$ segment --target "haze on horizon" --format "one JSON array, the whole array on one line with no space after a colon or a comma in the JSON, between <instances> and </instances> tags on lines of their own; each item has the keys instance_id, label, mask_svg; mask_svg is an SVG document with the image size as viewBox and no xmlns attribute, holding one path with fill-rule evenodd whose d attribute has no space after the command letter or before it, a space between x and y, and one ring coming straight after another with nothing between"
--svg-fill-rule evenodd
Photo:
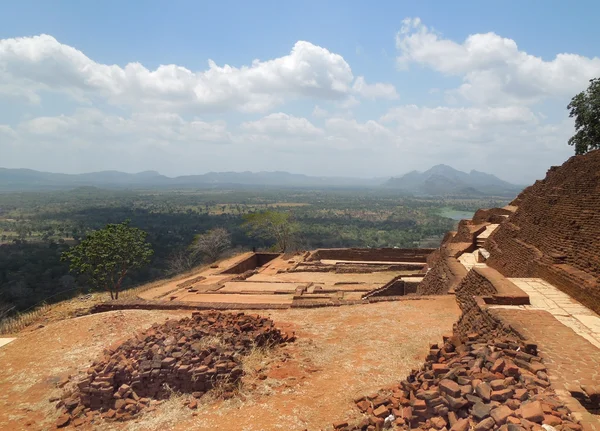
<instances>
[{"instance_id":1,"label":"haze on horizon","mask_svg":"<svg viewBox=\"0 0 600 431\"><path fill-rule=\"evenodd\" d=\"M467 172L473 169L494 174L512 183L526 184L543 177L549 166L563 163L574 151L566 144L574 129L566 108L570 98L587 87L589 79L600 76L597 21L600 4L590 1L554 4L510 1L501 4L420 2L414 5L388 1L373 5L340 1L288 3L222 1L215 4L191 2L128 2L22 1L4 5L0 23L0 163L1 167L68 173L116 170L130 173L151 170L170 176L230 171L285 171L316 176L391 177L443 163Z\"/></svg>"}]
</instances>

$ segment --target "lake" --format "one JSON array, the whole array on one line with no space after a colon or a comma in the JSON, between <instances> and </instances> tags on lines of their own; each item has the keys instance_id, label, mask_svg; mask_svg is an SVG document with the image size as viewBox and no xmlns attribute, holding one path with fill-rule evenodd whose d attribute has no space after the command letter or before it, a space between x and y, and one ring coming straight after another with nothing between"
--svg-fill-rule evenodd
<instances>
[{"instance_id":1,"label":"lake","mask_svg":"<svg viewBox=\"0 0 600 431\"><path fill-rule=\"evenodd\" d=\"M450 208L442 208L439 212L440 216L449 218L453 220L471 219L473 217L474 213L473 211L461 211Z\"/></svg>"}]
</instances>

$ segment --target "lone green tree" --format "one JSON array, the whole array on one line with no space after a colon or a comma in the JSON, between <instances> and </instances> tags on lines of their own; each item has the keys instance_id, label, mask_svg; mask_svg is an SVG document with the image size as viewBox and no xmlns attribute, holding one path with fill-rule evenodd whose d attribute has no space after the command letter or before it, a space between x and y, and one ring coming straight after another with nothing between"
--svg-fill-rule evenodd
<instances>
[{"instance_id":1,"label":"lone green tree","mask_svg":"<svg viewBox=\"0 0 600 431\"><path fill-rule=\"evenodd\" d=\"M293 222L290 213L267 210L261 212L251 213L244 216L244 222L242 226L248 231L250 235L270 241L275 241L275 248L280 252L284 252L290 249L293 244L295 234L298 229L297 223Z\"/></svg>"},{"instance_id":2,"label":"lone green tree","mask_svg":"<svg viewBox=\"0 0 600 431\"><path fill-rule=\"evenodd\" d=\"M146 240L147 232L130 226L128 220L119 224L109 224L102 229L89 233L86 238L77 245L66 251L61 255L61 260L70 261L70 271L87 275L94 288L109 290L112 299L118 299L120 289L124 278L130 270L142 267L148 263L153 253L152 247Z\"/></svg>"},{"instance_id":3,"label":"lone green tree","mask_svg":"<svg viewBox=\"0 0 600 431\"><path fill-rule=\"evenodd\" d=\"M590 80L590 84L587 89L573 97L567 108L570 112L569 117L575 117L575 125L576 133L569 139L568 144L574 146L576 155L586 154L589 151L600 148L600 78L595 78Z\"/></svg>"}]
</instances>

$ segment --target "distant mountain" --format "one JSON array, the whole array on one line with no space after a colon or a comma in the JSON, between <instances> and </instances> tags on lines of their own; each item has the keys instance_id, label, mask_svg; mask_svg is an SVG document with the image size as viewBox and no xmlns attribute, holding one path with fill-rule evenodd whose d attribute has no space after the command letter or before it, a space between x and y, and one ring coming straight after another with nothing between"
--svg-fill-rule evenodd
<instances>
[{"instance_id":1,"label":"distant mountain","mask_svg":"<svg viewBox=\"0 0 600 431\"><path fill-rule=\"evenodd\" d=\"M201 188L238 187L256 187L260 186L279 187L371 187L380 186L385 182L385 178L373 178L369 179L346 177L314 177L301 174L294 174L286 172L212 172L200 175L190 175L171 178L154 171L147 171L133 174L116 171L107 171L79 174L67 174L43 172L27 169L14 169L0 168L0 191L42 190L47 189L61 189L88 186L111 188L164 188L197 187Z\"/></svg>"},{"instance_id":2,"label":"distant mountain","mask_svg":"<svg viewBox=\"0 0 600 431\"><path fill-rule=\"evenodd\" d=\"M513 196L521 191L523 187L506 182L493 175L473 170L468 173L463 172L441 163L424 172L412 171L402 176L389 179L384 185L386 187L418 194L440 196L446 195L467 196Z\"/></svg>"}]
</instances>

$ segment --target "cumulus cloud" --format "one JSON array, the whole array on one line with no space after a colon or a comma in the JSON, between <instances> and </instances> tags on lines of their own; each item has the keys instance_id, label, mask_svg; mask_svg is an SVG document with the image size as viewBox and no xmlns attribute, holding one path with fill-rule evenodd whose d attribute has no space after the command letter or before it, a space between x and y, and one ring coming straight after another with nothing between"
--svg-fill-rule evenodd
<instances>
[{"instance_id":1,"label":"cumulus cloud","mask_svg":"<svg viewBox=\"0 0 600 431\"><path fill-rule=\"evenodd\" d=\"M367 84L364 77L360 76L356 78L356 79L352 87L353 92L363 97L370 99L382 98L387 99L393 100L398 98L398 94L394 85L385 83Z\"/></svg>"},{"instance_id":2,"label":"cumulus cloud","mask_svg":"<svg viewBox=\"0 0 600 431\"><path fill-rule=\"evenodd\" d=\"M550 62L520 50L514 40L502 37L492 32L488 33L470 35L461 43L443 38L440 34L424 25L419 18L408 18L403 21L402 27L396 37L396 46L399 51L397 59L399 68L404 69L415 63L449 75L459 76L463 78L463 83L455 92L460 96L474 103L494 105L520 103L535 103L547 97L570 97L587 87L588 80L600 74L600 58L590 58L574 54L564 53L559 54Z\"/></svg>"},{"instance_id":3,"label":"cumulus cloud","mask_svg":"<svg viewBox=\"0 0 600 431\"><path fill-rule=\"evenodd\" d=\"M350 66L342 56L306 41L298 41L288 55L265 61L255 60L250 65L237 68L227 65L220 66L209 59L207 70L195 72L178 65L162 65L152 71L139 63L130 63L124 66L97 63L75 48L61 43L49 35L0 40L0 93L20 95L31 101L37 101L35 91L44 90L63 92L80 101L95 97L104 98L112 103L146 108L153 107L161 109L186 108L208 111L236 110L250 112L262 112L283 103L287 99L304 97L327 100L340 100L353 92L369 97L389 97L396 91L388 84L366 84L362 77L355 81Z\"/></svg>"}]
</instances>

